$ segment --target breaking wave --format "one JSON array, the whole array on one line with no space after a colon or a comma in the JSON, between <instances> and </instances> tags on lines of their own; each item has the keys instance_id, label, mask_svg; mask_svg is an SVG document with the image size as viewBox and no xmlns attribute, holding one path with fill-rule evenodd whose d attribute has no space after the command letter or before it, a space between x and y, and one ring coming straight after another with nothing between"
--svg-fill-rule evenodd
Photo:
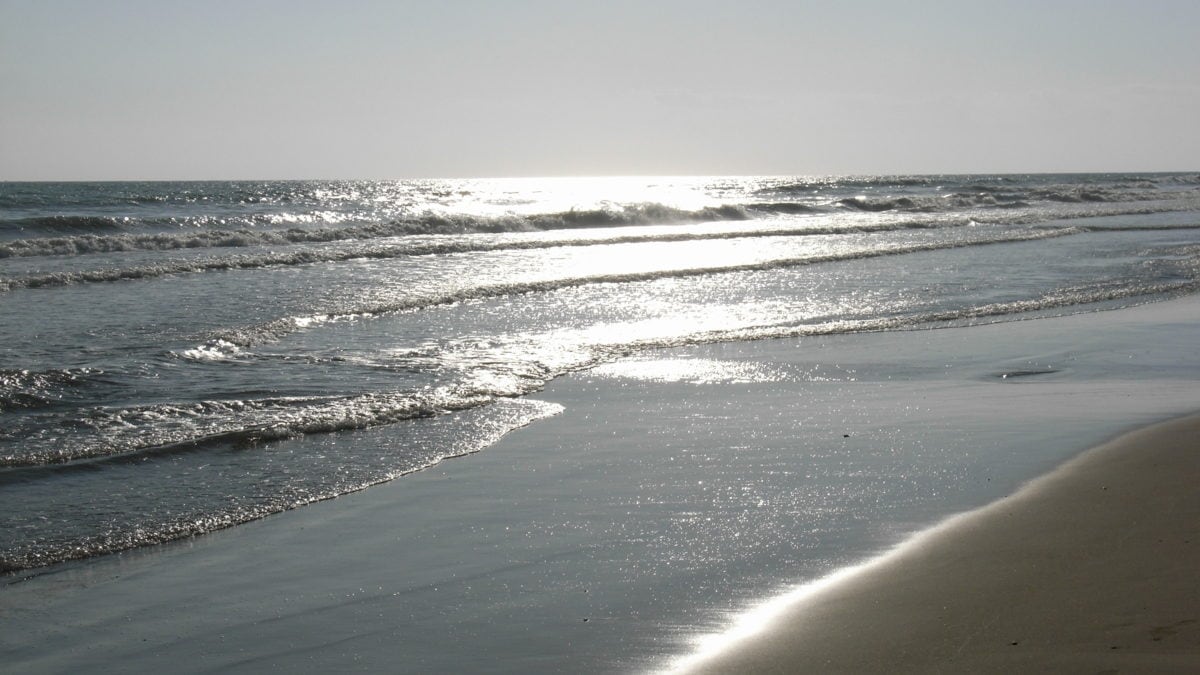
<instances>
[{"instance_id":1,"label":"breaking wave","mask_svg":"<svg viewBox=\"0 0 1200 675\"><path fill-rule=\"evenodd\" d=\"M173 454L214 447L245 446L309 434L362 429L476 407L490 402L499 396L510 397L531 392L545 383L546 372L539 377L526 375L519 386L485 389L465 383L455 387L442 387L432 391L363 394L356 396L203 401L187 404L161 404L113 409L95 408L78 422L85 431L67 441L43 444L32 443L26 448L0 455L0 467L31 467L102 458Z\"/></svg>"},{"instance_id":2,"label":"breaking wave","mask_svg":"<svg viewBox=\"0 0 1200 675\"><path fill-rule=\"evenodd\" d=\"M9 222L6 229L75 235L18 239L0 244L0 257L20 257L54 255L75 255L144 250L162 250L328 242L419 235L522 232L638 225L748 220L756 217L754 210L782 213L804 213L810 210L802 205L780 204L711 206L695 210L683 210L656 203L647 203L608 209L574 210L545 214L489 216L431 213L383 222L331 228L248 229L223 227L182 233L177 232L127 233L137 225L202 226L212 223L167 221L145 221L134 219L85 216L56 216ZM251 217L252 222L276 223L280 217L260 216ZM114 236L108 232L126 232Z\"/></svg>"},{"instance_id":3,"label":"breaking wave","mask_svg":"<svg viewBox=\"0 0 1200 675\"><path fill-rule=\"evenodd\" d=\"M713 206L687 210L656 203L625 204L606 208L531 214L478 215L431 212L371 222L371 215L324 212L305 214L253 214L230 218L203 216L192 218L141 219L128 217L84 216L53 216L0 222L0 231L50 235L0 241L0 257L69 256L135 251L160 251L324 243L414 236L508 233L751 220L774 216L813 215L837 211L953 214L993 209L1014 210L1040 203L1092 205L1184 199L1194 196L1192 191L1135 190L1081 185L1018 189L1009 184L968 183L937 196L893 195L844 197L825 203L807 193L802 201L770 200ZM329 227L278 227L295 222L347 224ZM788 186L776 186L762 194L788 193ZM1140 212L1132 204L1121 211L1128 214ZM1156 210L1170 210L1168 204Z\"/></svg>"},{"instance_id":4,"label":"breaking wave","mask_svg":"<svg viewBox=\"0 0 1200 675\"><path fill-rule=\"evenodd\" d=\"M427 241L337 250L306 249L286 252L171 261L150 265L40 274L18 277L0 278L0 292L26 288L56 287L79 284L151 279L180 274L227 271L340 262L359 259L389 259L408 256L592 246L635 243L696 241L728 239L878 233L901 231L961 227L977 223L1003 225L1035 224L1041 216L1015 214L1011 217L951 218L826 226L806 224L800 227L792 227L704 233L687 232L641 235L614 235L605 237L491 242L474 240ZM1173 210L1168 206L1161 208L1129 208L1056 214L1059 220L1111 215L1144 215ZM1195 229L1196 224L1153 226L1085 226L1070 228L1065 234L1081 231L1098 231ZM1045 236L1046 229L1033 236ZM1059 231L1057 225L1048 231Z\"/></svg>"},{"instance_id":5,"label":"breaking wave","mask_svg":"<svg viewBox=\"0 0 1200 675\"><path fill-rule=\"evenodd\" d=\"M0 551L0 574L146 546L211 532L319 501L336 497L427 468L447 459L481 451L515 429L560 413L563 409L561 405L530 399L504 399L465 419L456 420L460 426L472 426L476 432L454 447L431 451L426 450L394 458L393 464L380 466L354 464L343 468L331 477L306 475L287 466L261 468L263 474L258 479L259 495L223 500L220 508L169 514L166 519L142 512L136 521L114 523L107 531L81 536L58 538L46 537L22 542L15 547ZM9 469L0 479L26 480L30 473L63 474L76 470L93 471L107 461L140 461L152 459L153 454L136 457L114 457L83 465L65 464ZM164 447L162 452L170 453L173 449ZM185 451L190 448L180 447L173 451Z\"/></svg>"},{"instance_id":6,"label":"breaking wave","mask_svg":"<svg viewBox=\"0 0 1200 675\"><path fill-rule=\"evenodd\" d=\"M0 291L27 288L53 287L76 284L148 279L179 274L338 262L359 259L386 259L411 256L514 250L526 250L636 243L697 241L728 239L870 233L968 226L972 221L964 219L932 221L913 221L842 226L812 226L702 233L688 232L642 235L612 235L604 237L490 242L477 240L453 240L398 243L390 245L331 250L308 249L279 253L234 256L184 261L170 261L152 265L44 274L0 279Z\"/></svg>"}]
</instances>

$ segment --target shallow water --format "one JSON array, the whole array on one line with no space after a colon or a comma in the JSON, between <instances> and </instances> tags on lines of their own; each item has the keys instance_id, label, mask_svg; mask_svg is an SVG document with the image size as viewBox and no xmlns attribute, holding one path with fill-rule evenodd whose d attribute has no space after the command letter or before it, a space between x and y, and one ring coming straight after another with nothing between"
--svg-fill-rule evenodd
<instances>
[{"instance_id":1,"label":"shallow water","mask_svg":"<svg viewBox=\"0 0 1200 675\"><path fill-rule=\"evenodd\" d=\"M465 412L501 409L512 415L559 412L502 437L484 451L360 492L199 538L48 569L2 588L0 653L7 662L42 670L180 668L194 672L260 672L264 669L418 672L630 672L666 666L760 600L881 552L951 513L983 505L1120 430L1200 408L1200 355L1194 338L1200 305L1194 297L1121 310L972 327L833 335L678 347L635 355L554 380L535 395ZM424 428L404 422L336 434L315 434L276 445L282 456L385 455L425 439ZM463 432L458 414L432 418L449 438Z\"/></svg>"},{"instance_id":2,"label":"shallow water","mask_svg":"<svg viewBox=\"0 0 1200 675\"><path fill-rule=\"evenodd\" d=\"M556 413L557 406L523 398L565 374L607 364L648 350L744 340L884 331L905 350L928 327L1033 318L1149 302L1195 291L1200 277L1200 177L1190 174L806 178L666 178L364 182L2 184L0 192L0 566L12 571L206 532L363 488L488 446L509 431ZM399 437L385 449L365 451L349 439L374 428ZM895 381L913 376L912 360L899 358L883 369ZM773 386L799 375L744 375ZM838 372L836 364L813 363L814 379Z\"/></svg>"}]
</instances>

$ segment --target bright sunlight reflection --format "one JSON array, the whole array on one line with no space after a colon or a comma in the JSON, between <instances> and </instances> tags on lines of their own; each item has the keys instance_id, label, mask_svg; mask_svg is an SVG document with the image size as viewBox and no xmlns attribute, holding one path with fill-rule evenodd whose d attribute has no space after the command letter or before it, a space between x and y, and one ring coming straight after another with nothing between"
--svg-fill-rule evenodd
<instances>
[{"instance_id":1,"label":"bright sunlight reflection","mask_svg":"<svg viewBox=\"0 0 1200 675\"><path fill-rule=\"evenodd\" d=\"M454 211L484 216L512 214L526 215L538 213L621 209L628 205L655 204L682 210L694 210L722 204L719 199L715 199L709 184L712 179L697 177L623 177L610 177L497 178L455 182L460 191L453 201Z\"/></svg>"},{"instance_id":2,"label":"bright sunlight reflection","mask_svg":"<svg viewBox=\"0 0 1200 675\"><path fill-rule=\"evenodd\" d=\"M681 675L703 667L707 661L728 651L745 646L745 641L759 635L789 612L794 613L801 609L802 605L822 593L879 568L884 568L909 553L918 550L951 529L978 516L983 509L953 515L940 523L911 537L876 557L834 572L824 577L795 587L763 602L736 616L728 629L722 632L701 636L696 639L694 651L671 662L664 672L676 675ZM1036 479L1023 489L1030 489L1042 481Z\"/></svg>"}]
</instances>

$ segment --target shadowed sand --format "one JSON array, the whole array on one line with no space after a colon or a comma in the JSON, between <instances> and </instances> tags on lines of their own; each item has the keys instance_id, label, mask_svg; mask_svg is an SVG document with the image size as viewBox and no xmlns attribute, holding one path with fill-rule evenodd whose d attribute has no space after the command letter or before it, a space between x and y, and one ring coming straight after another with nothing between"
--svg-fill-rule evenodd
<instances>
[{"instance_id":1,"label":"shadowed sand","mask_svg":"<svg viewBox=\"0 0 1200 675\"><path fill-rule=\"evenodd\" d=\"M999 502L952 519L889 554L808 593L786 608L760 632L681 664L683 672L815 672L1200 672L1200 414L1135 431L1092 450Z\"/></svg>"}]
</instances>

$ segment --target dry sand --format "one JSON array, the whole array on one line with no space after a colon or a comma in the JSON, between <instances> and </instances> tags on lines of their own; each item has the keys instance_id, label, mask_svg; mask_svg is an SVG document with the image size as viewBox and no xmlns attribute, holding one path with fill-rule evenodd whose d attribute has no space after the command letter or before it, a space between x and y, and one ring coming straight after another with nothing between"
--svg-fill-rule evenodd
<instances>
[{"instance_id":1,"label":"dry sand","mask_svg":"<svg viewBox=\"0 0 1200 675\"><path fill-rule=\"evenodd\" d=\"M955 518L838 581L811 592L790 606L758 633L684 665L686 672L754 673L973 672L1072 672L1089 673L1200 672L1200 417L1196 415L1135 431L1090 451L999 502Z\"/></svg>"}]
</instances>

